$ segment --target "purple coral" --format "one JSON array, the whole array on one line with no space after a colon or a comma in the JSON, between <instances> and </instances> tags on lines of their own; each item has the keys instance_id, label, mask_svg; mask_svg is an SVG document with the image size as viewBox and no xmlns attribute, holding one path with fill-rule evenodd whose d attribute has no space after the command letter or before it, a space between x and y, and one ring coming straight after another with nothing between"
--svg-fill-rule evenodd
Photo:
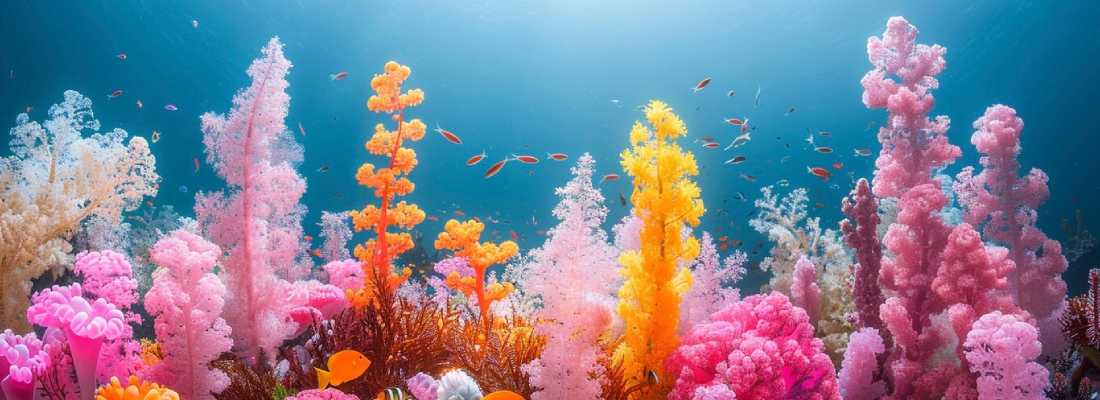
<instances>
[{"instance_id":1,"label":"purple coral","mask_svg":"<svg viewBox=\"0 0 1100 400\"><path fill-rule=\"evenodd\" d=\"M406 384L410 393L418 400L437 400L438 394L438 382L432 377L423 373L418 373L407 380Z\"/></svg>"},{"instance_id":2,"label":"purple coral","mask_svg":"<svg viewBox=\"0 0 1100 400\"><path fill-rule=\"evenodd\" d=\"M124 316L115 306L100 298L91 303L85 298L79 283L68 286L57 286L35 293L32 298L32 306L27 309L27 319L32 323L43 327L61 330L70 348L82 399L87 400L93 398L96 385L96 365L103 342L121 337L125 328Z\"/></svg>"},{"instance_id":3,"label":"purple coral","mask_svg":"<svg viewBox=\"0 0 1100 400\"><path fill-rule=\"evenodd\" d=\"M49 356L42 343L33 332L23 335L17 335L8 329L0 333L0 399L13 400L33 400L36 378L44 373L49 364Z\"/></svg>"},{"instance_id":4,"label":"purple coral","mask_svg":"<svg viewBox=\"0 0 1100 400\"><path fill-rule=\"evenodd\" d=\"M1049 371L1041 365L1033 361L1040 354L1041 346L1036 328L1018 316L995 311L984 315L974 323L965 340L965 357L970 366L970 371L977 374L977 388L980 399L1027 400L1045 399L1044 390L1048 384Z\"/></svg>"},{"instance_id":5,"label":"purple coral","mask_svg":"<svg viewBox=\"0 0 1100 400\"><path fill-rule=\"evenodd\" d=\"M286 157L287 138L282 137L286 131L284 120L288 112L289 100L286 76L292 64L283 56L282 43L274 37L262 50L263 56L252 63L247 72L252 79L252 85L236 94L228 116L207 113L202 116L203 141L209 162L230 188L227 192L206 193L197 195L195 209L197 218L210 239L228 252L228 256L222 264L232 307L226 310L226 318L233 330L235 350L249 360L256 360L260 355L273 356L278 345L295 331L297 325L288 318L291 306L283 301L281 289L286 283L275 274L281 272L287 276L297 275L297 259L302 253L300 220L304 208L298 203L306 187Z\"/></svg>"},{"instance_id":6,"label":"purple coral","mask_svg":"<svg viewBox=\"0 0 1100 400\"><path fill-rule=\"evenodd\" d=\"M806 313L791 304L785 296L775 292L765 295L755 295L730 305L712 316L710 321L696 326L683 338L680 346L667 360L667 369L679 374L669 398L675 400L691 399L704 387L703 393L722 392L716 386L724 386L736 394L737 398L767 399L775 398L840 399L833 366L828 356L822 352L823 343L814 336L814 330Z\"/></svg>"},{"instance_id":7,"label":"purple coral","mask_svg":"<svg viewBox=\"0 0 1100 400\"><path fill-rule=\"evenodd\" d=\"M163 353L162 361L155 365L152 375L187 399L213 399L212 393L219 393L230 383L226 374L210 367L209 363L231 348L230 328L221 317L226 288L212 271L222 251L215 245L185 230L177 230L157 242L150 250L151 260L162 268L155 275L153 285L145 299L145 307L155 319L155 331Z\"/></svg>"}]
</instances>

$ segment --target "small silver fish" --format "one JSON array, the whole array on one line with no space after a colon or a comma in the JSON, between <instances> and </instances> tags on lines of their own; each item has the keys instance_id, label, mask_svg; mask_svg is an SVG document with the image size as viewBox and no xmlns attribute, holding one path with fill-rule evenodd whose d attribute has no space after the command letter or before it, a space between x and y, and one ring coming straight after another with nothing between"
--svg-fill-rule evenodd
<instances>
[{"instance_id":1,"label":"small silver fish","mask_svg":"<svg viewBox=\"0 0 1100 400\"><path fill-rule=\"evenodd\" d=\"M729 145L728 145L723 149L728 150L732 148L737 148L746 144L751 140L751 132L746 132L736 137Z\"/></svg>"}]
</instances>

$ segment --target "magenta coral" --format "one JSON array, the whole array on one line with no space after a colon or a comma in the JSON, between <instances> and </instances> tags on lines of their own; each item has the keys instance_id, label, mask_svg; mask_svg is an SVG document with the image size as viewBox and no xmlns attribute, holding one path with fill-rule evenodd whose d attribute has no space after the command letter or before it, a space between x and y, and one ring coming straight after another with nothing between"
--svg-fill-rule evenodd
<instances>
[{"instance_id":1,"label":"magenta coral","mask_svg":"<svg viewBox=\"0 0 1100 400\"><path fill-rule=\"evenodd\" d=\"M984 315L974 323L965 340L965 357L970 366L970 371L977 374L978 399L1017 400L1045 399L1044 390L1048 385L1049 371L1041 365L1033 361L1040 353L1041 346L1036 328L1016 315L995 311Z\"/></svg>"},{"instance_id":2,"label":"magenta coral","mask_svg":"<svg viewBox=\"0 0 1100 400\"><path fill-rule=\"evenodd\" d=\"M360 398L352 394L348 394L336 389L329 388L324 390L313 389L300 392L293 396L287 397L286 400L360 400Z\"/></svg>"},{"instance_id":3,"label":"magenta coral","mask_svg":"<svg viewBox=\"0 0 1100 400\"><path fill-rule=\"evenodd\" d=\"M202 117L203 142L206 148L208 161L231 189L227 192L201 194L196 197L195 209L198 220L210 239L228 252L228 256L222 264L232 307L226 310L225 318L233 329L234 349L248 360L256 361L259 356L273 357L277 346L294 332L297 325L288 318L291 306L283 300L281 289L286 283L275 274L281 272L286 276L297 276L297 259L302 252L300 219L303 208L299 203L306 186L284 156L287 138L280 137L287 131L284 122L289 106L286 76L292 64L284 57L280 41L275 37L262 49L263 56L252 63L247 72L253 84L233 97L233 107L227 116L206 113Z\"/></svg>"},{"instance_id":4,"label":"magenta coral","mask_svg":"<svg viewBox=\"0 0 1100 400\"><path fill-rule=\"evenodd\" d=\"M799 258L794 267L794 272L792 276L791 297L792 303L806 311L809 316L811 321L817 321L820 312L821 298L821 292L820 288L817 284L816 271L814 264L804 255Z\"/></svg>"},{"instance_id":5,"label":"magenta coral","mask_svg":"<svg viewBox=\"0 0 1100 400\"><path fill-rule=\"evenodd\" d=\"M822 351L823 343L814 336L814 329L806 312L792 305L783 294L773 293L765 295L755 295L730 305L712 316L710 322L698 325L682 339L680 347L669 357L667 364L668 370L679 372L670 399L691 399L704 387L703 393L723 392L717 386L725 386L739 398L760 399L796 398L817 399L840 399L832 363Z\"/></svg>"},{"instance_id":6,"label":"magenta coral","mask_svg":"<svg viewBox=\"0 0 1100 400\"><path fill-rule=\"evenodd\" d=\"M536 325L535 332L546 337L547 342L539 358L526 366L532 385L540 389L531 395L532 400L571 398L597 398L601 392L600 375L603 370L597 360L604 354L598 340L613 321L612 293L619 279L616 259L618 255L601 226L608 212L603 203L605 197L591 184L595 160L587 153L579 158L576 166L572 169L573 179L555 191L561 200L552 212L560 223L550 230L543 246L530 252L530 275L525 284L526 293L541 297L543 306L537 313L537 318L549 322Z\"/></svg>"},{"instance_id":7,"label":"magenta coral","mask_svg":"<svg viewBox=\"0 0 1100 400\"><path fill-rule=\"evenodd\" d=\"M209 363L231 348L230 329L221 316L224 305L225 286L212 271L222 251L215 245L185 230L177 230L158 241L150 250L151 261L161 267L155 275L153 285L145 299L145 307L155 319L155 331L163 354L162 359L154 368L153 375L157 381L170 387L186 399L213 399L212 393L219 393L230 383L226 374L210 367Z\"/></svg>"},{"instance_id":8,"label":"magenta coral","mask_svg":"<svg viewBox=\"0 0 1100 400\"><path fill-rule=\"evenodd\" d=\"M891 17L882 38L872 37L868 39L867 50L869 61L875 67L862 78L864 104L870 109L885 108L890 114L888 120L879 130L878 137L883 146L875 165L874 192L878 197L899 197L909 188L932 182L933 170L951 164L961 153L959 148L948 143L946 133L950 120L943 115L930 120L927 115L935 103L931 91L940 85L936 77L945 67L944 56L946 49L938 45L929 46L914 43L918 30L902 17Z\"/></svg>"},{"instance_id":9,"label":"magenta coral","mask_svg":"<svg viewBox=\"0 0 1100 400\"><path fill-rule=\"evenodd\" d=\"M57 286L35 293L32 298L32 306L27 309L27 319L32 323L43 327L61 330L70 348L82 399L86 400L93 398L96 385L95 373L100 350L104 341L117 339L124 333L125 325L123 314L113 305L101 298L91 302L84 298L81 286L77 283L69 286Z\"/></svg>"},{"instance_id":10,"label":"magenta coral","mask_svg":"<svg viewBox=\"0 0 1100 400\"><path fill-rule=\"evenodd\" d=\"M103 298L123 311L127 323L141 324L142 317L130 309L138 300L138 283L133 277L133 270L125 255L109 250L92 252L83 252L76 255L73 271L82 276L82 290L93 298ZM133 339L133 328L126 323L119 338L105 342L99 357L97 375L100 381L107 381L116 376L126 377L136 373L142 366L140 355L141 348L139 342Z\"/></svg>"},{"instance_id":11,"label":"magenta coral","mask_svg":"<svg viewBox=\"0 0 1100 400\"><path fill-rule=\"evenodd\" d=\"M1008 285L1019 306L1044 323L1039 326L1044 338L1058 333L1057 319L1064 307L1067 286L1061 277L1068 263L1058 242L1049 238L1036 226L1037 214L1036 210L1048 197L1047 176L1041 169L1033 168L1023 177L1018 176L1019 169L1020 137L1024 124L1013 108L999 104L989 107L973 125L976 130L970 140L982 155L980 162L984 170L976 174L972 167L965 168L959 173L954 187L965 210L964 218L968 223L980 228L986 240L1008 247L1008 256L1017 266L1008 276Z\"/></svg>"},{"instance_id":12,"label":"magenta coral","mask_svg":"<svg viewBox=\"0 0 1100 400\"><path fill-rule=\"evenodd\" d=\"M700 252L692 268L692 284L681 303L681 321L680 328L683 332L687 332L691 326L703 322L714 313L722 309L729 303L740 299L740 293L736 285L746 273L744 265L748 258L744 252L738 251L722 260L712 237L709 233L704 231L701 236L700 243Z\"/></svg>"},{"instance_id":13,"label":"magenta coral","mask_svg":"<svg viewBox=\"0 0 1100 400\"><path fill-rule=\"evenodd\" d=\"M877 236L877 228L880 222L877 210L877 204L866 179L860 178L852 192L842 202L842 208L847 218L840 223L840 228L848 245L855 250L858 262L855 266L853 295L856 311L857 324L861 327L869 327L878 330L885 328L879 315L879 308L885 299L878 282L882 255L881 244Z\"/></svg>"},{"instance_id":14,"label":"magenta coral","mask_svg":"<svg viewBox=\"0 0 1100 400\"><path fill-rule=\"evenodd\" d=\"M873 400L881 398L886 392L885 383L878 379L879 371L878 356L886 351L884 342L877 329L873 328L862 328L850 336L847 348L838 377L840 392L843 398L847 400Z\"/></svg>"},{"instance_id":15,"label":"magenta coral","mask_svg":"<svg viewBox=\"0 0 1100 400\"><path fill-rule=\"evenodd\" d=\"M331 285L312 280L295 282L287 286L287 302L294 305L290 312L290 317L297 325L297 331L291 336L298 336L307 328L332 317L345 309L349 305L344 289Z\"/></svg>"},{"instance_id":16,"label":"magenta coral","mask_svg":"<svg viewBox=\"0 0 1100 400\"><path fill-rule=\"evenodd\" d=\"M13 400L30 400L34 398L35 379L44 373L49 364L49 356L42 343L33 332L23 335L17 335L8 329L0 333L0 399Z\"/></svg>"}]
</instances>

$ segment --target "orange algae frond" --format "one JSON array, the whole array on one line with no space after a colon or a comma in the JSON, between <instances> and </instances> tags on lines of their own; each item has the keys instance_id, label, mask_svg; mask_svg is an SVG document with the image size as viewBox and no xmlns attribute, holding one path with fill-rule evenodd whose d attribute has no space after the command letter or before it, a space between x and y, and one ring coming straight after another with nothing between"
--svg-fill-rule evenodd
<instances>
[{"instance_id":1,"label":"orange algae frond","mask_svg":"<svg viewBox=\"0 0 1100 400\"><path fill-rule=\"evenodd\" d=\"M144 381L135 376L128 377L128 384L124 386L118 377L112 377L110 383L99 388L96 396L96 400L180 400L179 396L175 391L162 387L155 383Z\"/></svg>"},{"instance_id":2,"label":"orange algae frond","mask_svg":"<svg viewBox=\"0 0 1100 400\"><path fill-rule=\"evenodd\" d=\"M363 264L366 278L362 289L348 291L350 303L360 308L375 300L376 291L370 289L376 280L370 278L376 274L384 277L382 290L390 294L411 275L411 269L405 267L399 272L394 271L393 259L412 249L414 245L411 235L407 232L388 232L388 226L393 225L401 229L409 230L423 221L427 215L414 204L403 201L397 202L395 197L408 195L416 187L408 177L417 164L415 150L401 146L407 141L420 141L424 136L427 127L420 119L404 120L405 109L421 104L425 94L419 89L412 89L402 94L402 85L411 73L411 69L392 61L385 64L383 74L375 75L370 84L375 93L368 99L367 106L371 111L390 114L397 127L391 131L382 123L376 124L374 134L364 145L369 154L389 158L385 166L379 167L372 163L364 163L356 172L356 181L362 186L372 189L374 194L379 200L379 205L370 204L360 210L349 212L356 231L373 231L376 236L355 247L354 254Z\"/></svg>"},{"instance_id":3,"label":"orange algae frond","mask_svg":"<svg viewBox=\"0 0 1100 400\"><path fill-rule=\"evenodd\" d=\"M620 365L623 377L630 385L643 384L648 371L659 374L658 385L649 385L638 393L643 397L666 397L674 377L664 371L664 360L678 345L679 306L683 295L691 286L690 270L681 266L698 256L699 244L695 238L685 233L685 227L698 225L705 210L699 187L690 178L699 172L693 155L679 147L673 140L688 133L685 125L666 103L652 100L644 110L649 127L637 121L629 134L632 147L621 153L621 166L633 179L634 188L631 198L635 215L644 222L640 234L640 250L623 252L620 257L625 282L619 291L620 302L617 308L626 328L622 342L615 350L614 361Z\"/></svg>"},{"instance_id":4,"label":"orange algae frond","mask_svg":"<svg viewBox=\"0 0 1100 400\"><path fill-rule=\"evenodd\" d=\"M444 231L439 234L435 244L436 249L446 249L454 251L455 256L465 258L476 273L471 277L460 277L456 272L446 277L445 284L471 297L476 295L482 320L487 320L490 303L507 297L514 289L510 282L494 283L485 287L485 273L491 265L502 263L518 253L518 245L512 241L505 241L498 244L487 242L479 242L480 236L484 229L484 224L474 220L469 220L461 223L452 219L445 224Z\"/></svg>"}]
</instances>

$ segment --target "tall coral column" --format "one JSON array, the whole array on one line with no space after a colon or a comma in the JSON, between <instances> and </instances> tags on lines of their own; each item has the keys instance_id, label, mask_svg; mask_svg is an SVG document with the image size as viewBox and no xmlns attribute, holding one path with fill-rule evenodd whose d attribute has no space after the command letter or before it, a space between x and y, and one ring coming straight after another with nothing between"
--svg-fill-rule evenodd
<instances>
[{"instance_id":1,"label":"tall coral column","mask_svg":"<svg viewBox=\"0 0 1100 400\"><path fill-rule=\"evenodd\" d=\"M420 119L404 120L405 109L423 103L424 93L421 89L412 89L402 94L401 86L411 73L410 68L391 61L385 64L383 74L373 76L370 87L377 93L368 99L367 108L374 112L390 114L396 125L396 129L392 131L386 129L384 124L380 123L375 126L375 132L365 145L368 152L374 155L388 157L387 166L380 168L371 163L364 163L355 174L359 184L374 190L374 195L379 199L380 205L369 204L361 210L349 212L356 231L371 230L376 236L355 247L354 254L363 264L365 280L363 289L349 291L349 298L354 305L361 307L371 302L374 296L381 294L387 297L411 275L411 269L406 268L399 274L394 273L393 259L415 246L408 232L392 233L386 230L391 224L407 230L422 222L427 215L415 205L402 201L395 204L395 197L409 195L416 186L407 178L417 163L415 150L401 146L405 139L416 142L422 139L426 130L425 124ZM385 282L379 288L376 282Z\"/></svg>"},{"instance_id":2,"label":"tall coral column","mask_svg":"<svg viewBox=\"0 0 1100 400\"><path fill-rule=\"evenodd\" d=\"M666 359L679 345L678 330L680 300L691 285L691 271L683 267L697 256L700 248L697 240L684 232L686 227L698 225L704 210L700 189L689 177L699 174L693 154L682 149L673 141L687 133L686 126L666 103L654 100L644 110L650 128L637 121L630 132L631 148L621 153L621 166L633 179L634 190L631 196L635 216L641 219L640 250L627 250L620 255L625 281L620 289L618 311L625 323L625 335L622 343L615 351L615 360L620 362L625 376L636 383L649 382L649 386L642 390L641 395L647 398L667 395L674 377L668 376L664 367ZM646 376L652 373L658 376L656 385Z\"/></svg>"}]
</instances>

